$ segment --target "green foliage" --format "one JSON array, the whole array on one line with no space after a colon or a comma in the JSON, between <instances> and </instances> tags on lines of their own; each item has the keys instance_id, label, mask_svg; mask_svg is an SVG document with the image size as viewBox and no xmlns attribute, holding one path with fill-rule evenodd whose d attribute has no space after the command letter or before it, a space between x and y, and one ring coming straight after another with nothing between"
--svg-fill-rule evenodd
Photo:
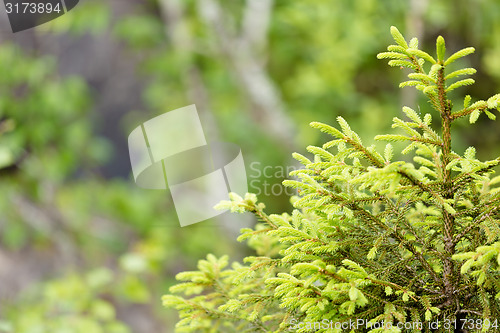
<instances>
[{"instance_id":1,"label":"green foliage","mask_svg":"<svg viewBox=\"0 0 500 333\"><path fill-rule=\"evenodd\" d=\"M127 333L131 332L125 324L116 319L115 307L109 299L109 294L114 282L112 271L105 269L98 269L89 272L84 276L73 274L63 278L53 280L38 287L35 293L37 296L36 301L30 303L29 307L22 306L9 308L6 317L10 319L4 330L0 332L9 332L24 333L35 332L74 333Z\"/></svg>"},{"instance_id":2,"label":"green foliage","mask_svg":"<svg viewBox=\"0 0 500 333\"><path fill-rule=\"evenodd\" d=\"M434 332L454 331L448 325L460 327L463 320L482 320L484 324L473 332L488 332L497 330L500 316L500 227L500 176L492 177L500 159L479 161L472 146L461 155L452 150L451 124L464 116L475 120L483 113L494 119L493 109L499 110L499 94L485 101L471 102L471 96L466 96L462 107L454 108L448 94L456 89L473 83L472 78L449 82L459 76L475 74L475 69L467 68L450 71L447 66L457 59L473 52L474 48L467 48L447 57L445 42L441 36L437 37L435 57L419 49L416 37L408 43L396 27L391 27L391 33L397 45L392 45L377 58L390 60L388 65L413 69L402 86L413 86L424 94L440 120L440 134L432 128L432 114L422 115L409 107L402 108L408 120L393 118L393 126L403 133L378 135L375 140L389 141L381 154L372 146L365 146L357 134L342 117L337 117L340 129L316 122L310 125L334 138L320 147L311 146L307 148L313 159L297 154L293 155L305 167L290 174L299 180L286 180L283 184L297 189L299 197L293 198L294 209L291 214L267 215L255 195L247 194L244 199L233 193L230 201L219 204L218 208L228 208L235 212L253 212L260 221L254 229L242 229L239 241L246 240L258 251L258 255L245 258L246 265L235 263L228 269L228 258L210 255L199 263L198 271L179 273L176 278L184 282L170 288L170 293L184 293L185 296L164 295L164 305L176 308L182 320L177 324L178 332L283 332L291 329L300 332L343 332L338 328L315 328L304 324L325 321L333 323L362 320L366 323L383 322L393 328L382 329L363 325L351 332L403 332L398 323L422 323L423 327L405 330L413 332L430 332L429 323L439 321L439 327ZM400 152L411 156L414 161L394 160L393 140L406 143Z\"/></svg>"},{"instance_id":3,"label":"green foliage","mask_svg":"<svg viewBox=\"0 0 500 333\"><path fill-rule=\"evenodd\" d=\"M175 271L193 264L217 236L221 253L228 252L228 247L217 228L196 226L190 227L189 242L186 235L180 232L175 214L162 192L144 191L129 181L103 179L96 171L111 153L110 143L95 135L91 120L92 97L88 86L82 77L60 75L56 58L49 56L35 55L5 40L0 46L0 209L0 251L2 255L0 266L2 285L0 292L0 332L30 333L37 332L89 332L122 333L135 331L134 322L126 316L139 305L149 317L141 316L143 320L157 320L158 327L168 327L168 316L155 317L154 308L161 305L152 301L152 295L161 293ZM104 20L105 8L94 3L88 2L69 16L82 18L70 21L71 28L57 19L53 29L81 33L86 31L84 20L98 30L100 25L87 17L97 14L96 21Z\"/></svg>"},{"instance_id":4,"label":"green foliage","mask_svg":"<svg viewBox=\"0 0 500 333\"><path fill-rule=\"evenodd\" d=\"M49 22L40 27L40 29L58 33L71 33L75 35L82 34L93 34L95 35L102 34L105 29L108 28L111 20L111 12L109 6L109 4L94 0L89 0L79 4L78 9L70 14L72 15L65 15L55 20Z\"/></svg>"},{"instance_id":5,"label":"green foliage","mask_svg":"<svg viewBox=\"0 0 500 333\"><path fill-rule=\"evenodd\" d=\"M99 175L100 164L113 153L111 145L94 135L102 112L115 112L106 101L116 100L113 75L105 82L88 67L114 57L108 70L128 68L121 74L137 88L144 88L144 110L135 113L124 108L112 116L127 115L114 127L128 129L147 118L187 104L196 103L212 113L222 140L236 142L242 146L246 157L272 165L283 165L289 155L265 125L269 123L238 82L234 67L221 46L220 34L233 37L239 47L255 29L239 29L247 23L245 16L253 1L211 1L221 5L222 19L218 20L216 30L203 17L203 8L209 1L168 1L150 0L136 3L86 0L68 14L28 32L15 35L4 33L0 50L0 209L0 243L3 264L6 258L16 262L2 271L0 294L0 331L20 331L19 322L28 332L53 331L54 325L39 318L51 318L61 304L79 304L78 297L108 302L132 332L141 332L134 324L137 318L168 330L175 312L153 311L158 304L153 298L174 282L173 273L189 268L209 249L216 255L230 252L220 230L205 224L177 230L175 215L163 194L140 190L128 179L106 179ZM421 48L426 48L437 30L446 33L448 49L445 53L448 80L474 74L467 61L485 70L477 76L477 84L452 92L470 94L464 101L464 108L497 91L500 80L500 48L496 38L500 32L500 1L484 0L471 6L463 0L436 0L424 12L413 11L409 6L425 2L392 0L363 0L345 1L314 0L309 2L275 0L268 27L253 55L244 54L240 61L256 60L274 84L288 116L298 125L314 121L331 122L332 114L343 116L353 128L362 129L364 145L370 146L374 133L387 133L391 123L383 120L400 114L394 98L397 88L389 83L407 70L387 72L373 55L384 46L388 26L380 21L421 26ZM476 104L489 110L473 110L469 117L477 123L477 131L460 131L461 122L456 124L455 151L465 151L466 143L480 145L477 156L488 156L498 149L496 132L483 114L493 118L498 96ZM290 245L268 234L269 225L264 221L241 235L260 257L281 258ZM58 320L57 329L61 331L81 330L80 321L92 322L105 330L114 319L105 322L83 306ZM396 144L376 147L384 160L393 162L406 138L413 136L402 120L397 126L404 131ZM86 275L102 268L112 274L113 283L104 285L106 292L103 298L102 289L86 285ZM465 274L479 274L483 260L493 254L483 249L476 254L456 260L461 264L467 262ZM318 145L324 137L320 131L302 126L289 135L298 141ZM55 301L44 294L45 288L86 289L81 295L70 290L64 294L72 299ZM407 52L434 65L436 54L428 55L418 48L418 40L407 40ZM283 211L288 199L258 195L271 211ZM464 156L471 161L459 161L452 167L458 170L473 170L481 165L469 149ZM278 317L268 323L282 323L284 311L276 300L261 311ZM426 159L415 155L418 170L431 177L434 165ZM471 47L452 57L450 51L473 43L477 47L476 56L460 59ZM11 278L23 286L38 281L33 289L22 293L9 289ZM97 45L98 51L84 61L79 50ZM500 178L494 176L486 189L492 194L497 193ZM277 225L289 219L287 214L267 218ZM80 64L70 69L66 57L52 57L64 53ZM327 160L332 149L310 151ZM249 15L260 29L265 15ZM136 60L141 62L139 75L130 75ZM305 246L298 235L289 235L297 247ZM429 112L430 107L419 101L418 114ZM318 161L294 154L305 165ZM393 49L396 61L407 59L406 55ZM243 319L239 323L253 332L263 327L246 325ZM382 252L370 248L369 258L377 258ZM436 207L420 207L429 214L437 214ZM434 141L440 138L409 126ZM290 273L290 268L279 265L275 272ZM262 205L256 205L255 212L266 218ZM435 125L423 117L423 124L435 130ZM233 209L244 210L255 205L247 203ZM387 286L386 295L396 295L397 291ZM68 72L82 77L65 77ZM91 78L90 90L84 78ZM261 295L263 291L241 293ZM121 152L111 158L119 161ZM313 210L304 217L312 219ZM251 271L242 269L243 277ZM93 109L92 97L98 103Z\"/></svg>"},{"instance_id":6,"label":"green foliage","mask_svg":"<svg viewBox=\"0 0 500 333\"><path fill-rule=\"evenodd\" d=\"M3 156L9 151L10 160L4 158L1 167L6 167L20 161L25 161L24 166L33 177L47 177L55 181L61 181L63 176L72 173L77 166L77 156L71 153L75 149L81 152L81 157L84 163L91 163L106 154L106 145L95 141L90 144L90 130L88 123L80 121L90 104L87 88L80 78L73 77L64 79L55 75L55 65L53 59L46 57L35 58L24 55L21 49L6 42L0 49L0 72L5 73L0 80L0 88L2 92L0 99L0 115L3 119L0 128ZM39 157L42 163L38 166L38 170L23 158L30 151L36 154L43 150L45 154Z\"/></svg>"}]
</instances>

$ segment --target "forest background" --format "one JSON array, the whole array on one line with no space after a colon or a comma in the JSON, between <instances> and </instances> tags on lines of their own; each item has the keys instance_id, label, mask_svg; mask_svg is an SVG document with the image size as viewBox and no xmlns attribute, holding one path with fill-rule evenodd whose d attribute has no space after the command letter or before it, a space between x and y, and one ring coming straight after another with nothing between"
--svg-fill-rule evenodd
<instances>
[{"instance_id":1,"label":"forest background","mask_svg":"<svg viewBox=\"0 0 500 333\"><path fill-rule=\"evenodd\" d=\"M405 70L388 70L385 63L375 58L391 40L387 33L391 25L398 26L405 36L418 37L423 49L430 49L438 35L444 35L449 51L474 45L476 52L463 61L478 69L475 85L459 91L481 100L500 92L500 2L493 0L426 0L282 1L260 0L196 0L104 1L82 0L74 10L52 22L13 35L3 11L0 18L0 332L138 332L172 332L177 318L176 312L161 307L161 298L180 271L194 269L198 260L213 252L217 257L228 252L235 261L250 253L235 240L238 230L254 221L229 214L180 229L169 192L138 189L131 175L127 138L132 129L150 118L187 105L196 104L208 137L236 144L243 150L250 191L257 193L270 212L290 211L289 194L281 185L287 171L294 168L290 153L324 141L320 134L307 126L312 120L332 124L337 116L343 116L365 140L389 131L392 117L401 115L400 105L408 105L424 114L431 108L411 88L397 89L397 84L406 74ZM498 123L479 118L474 132L463 132L455 148L458 152L473 144L480 160L500 155Z\"/></svg>"}]
</instances>

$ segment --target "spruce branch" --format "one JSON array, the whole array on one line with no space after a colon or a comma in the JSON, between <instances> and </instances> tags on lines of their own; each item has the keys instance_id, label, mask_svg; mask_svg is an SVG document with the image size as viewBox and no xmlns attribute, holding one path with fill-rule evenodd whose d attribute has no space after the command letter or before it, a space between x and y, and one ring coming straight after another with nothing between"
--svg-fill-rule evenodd
<instances>
[{"instance_id":1,"label":"spruce branch","mask_svg":"<svg viewBox=\"0 0 500 333\"><path fill-rule=\"evenodd\" d=\"M469 78L460 79L476 72L473 68L460 68L448 73L448 65L473 52L473 48L463 49L446 58L446 43L441 36L437 38L435 55L418 49L418 41L415 37L408 42L394 26L391 33L396 43L377 56L381 59L388 59L390 66L408 67L413 71L400 86L413 86L426 96L440 120L440 134L431 128L431 114L421 115L409 107L403 107L407 120L393 118L393 126L404 133L379 135L375 139L390 141L407 141L407 146L399 153L411 155L412 163L400 160L389 142L381 154L372 146L364 146L359 136L342 117L337 118L339 128L315 122L311 126L334 137L321 147L309 146L306 150L315 157L309 158L299 154L293 155L304 167L291 173L299 180L285 180L284 185L297 189L299 197L293 199L293 213L267 215L255 195L247 194L244 199L234 194L218 207L236 212L252 212L261 222L256 227L243 229L238 240L245 240L260 253L245 258L244 264L233 264L233 268L222 270L219 261L212 259L199 266L199 271L180 274L177 278L182 281L170 291L198 295L186 301L183 297L166 298L168 305L178 308L182 319L178 325L190 333L202 328L205 332L222 322L234 331L245 329L249 331L263 330L279 332L287 330L291 318L305 322L326 318L338 322L352 318L363 318L370 321L404 322L482 320L500 317L500 189L500 176L492 176L500 160L481 161L475 157L475 150L472 146L461 155L452 151L452 123L468 115L472 123L483 113L494 120L493 108L500 111L500 94L473 103L470 95L464 98L463 108L454 110L449 94L457 88L474 82Z\"/></svg>"}]
</instances>

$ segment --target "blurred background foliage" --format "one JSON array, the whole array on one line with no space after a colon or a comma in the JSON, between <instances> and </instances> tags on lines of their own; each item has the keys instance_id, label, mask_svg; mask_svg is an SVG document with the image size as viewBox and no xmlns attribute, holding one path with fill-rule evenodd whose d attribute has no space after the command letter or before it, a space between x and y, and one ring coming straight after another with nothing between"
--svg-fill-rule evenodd
<instances>
[{"instance_id":1,"label":"blurred background foliage","mask_svg":"<svg viewBox=\"0 0 500 333\"><path fill-rule=\"evenodd\" d=\"M457 93L483 99L500 91L500 2L493 0L427 0L281 1L261 0L184 0L104 1L82 0L79 6L61 18L32 30L11 34L6 22L0 21L0 289L0 332L87 332L172 332L177 316L160 306L160 297L172 283L176 272L194 269L196 261L210 252L218 256L228 252L235 261L247 252L235 243L235 232L243 226L240 217L228 215L181 229L168 192L137 189L130 174L126 137L133 128L154 116L190 104L196 104L209 141L230 141L242 147L251 189L274 213L289 209L289 198L279 184L294 165L289 157L293 151L304 152L306 146L320 143L324 138L306 125L312 121L333 123L338 115L344 116L367 143L376 134L389 131L392 117L399 115L402 103L428 113L431 107L416 97L411 88L396 88L406 71L389 68L375 57L389 41L389 26L395 25L408 36L417 36L426 50L440 33L447 39L449 53L473 45L477 52L467 61L478 70L477 84ZM480 159L500 155L497 124L481 118L473 133L462 131L454 149L461 152L469 145L475 145Z\"/></svg>"}]
</instances>

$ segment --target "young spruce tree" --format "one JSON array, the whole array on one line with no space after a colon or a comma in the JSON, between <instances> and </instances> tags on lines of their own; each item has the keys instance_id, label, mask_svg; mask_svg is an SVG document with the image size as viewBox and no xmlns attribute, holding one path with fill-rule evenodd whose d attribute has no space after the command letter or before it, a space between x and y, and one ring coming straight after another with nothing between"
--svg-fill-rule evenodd
<instances>
[{"instance_id":1,"label":"young spruce tree","mask_svg":"<svg viewBox=\"0 0 500 333\"><path fill-rule=\"evenodd\" d=\"M180 332L500 332L500 186L500 176L493 177L495 167L500 164L500 158L488 161L476 160L474 147L469 147L462 155L452 150L452 123L467 116L473 124L483 112L493 120L492 109L500 110L500 94L472 103L470 96L466 96L461 107L453 106L448 94L457 88L475 83L472 78L456 79L477 72L471 67L450 72L448 68L454 61L474 52L474 47L465 48L446 58L445 41L441 36L437 38L435 57L419 49L417 38L407 42L396 28L392 26L391 33L396 43L378 55L378 59L389 59L389 66L410 68L409 81L401 83L400 87L413 86L425 95L440 120L440 134L431 128L432 114L425 114L423 118L410 107L402 107L407 119L393 118L393 124L402 134L378 135L377 140L407 143L402 153L412 155L413 163L393 160L393 146L388 142L383 153L377 152L373 146L367 148L343 118L338 117L339 129L318 122L310 125L334 137L321 147L307 147L315 157L311 160L300 154L293 154L305 167L290 174L299 178L283 182L299 191L292 214L267 215L254 194L247 194L244 199L235 194L218 206L237 212L253 212L261 221L252 229L243 229L239 241L246 240L258 255L245 258L245 264L235 263L228 269L228 257L217 258L212 255L199 262L198 271L179 273L176 279L185 281L172 287L170 293L184 293L185 297L170 295L163 296L164 304L179 311L181 319L176 326Z\"/></svg>"}]
</instances>

